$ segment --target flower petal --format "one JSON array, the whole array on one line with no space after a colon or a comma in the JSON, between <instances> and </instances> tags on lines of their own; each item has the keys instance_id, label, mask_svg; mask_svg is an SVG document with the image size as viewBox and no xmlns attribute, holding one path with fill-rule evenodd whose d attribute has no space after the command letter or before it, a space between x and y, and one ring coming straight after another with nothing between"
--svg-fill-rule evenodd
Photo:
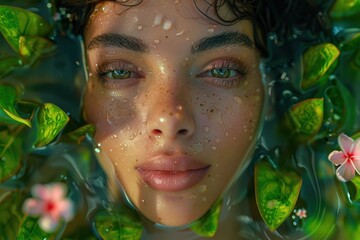
<instances>
[{"instance_id":1,"label":"flower petal","mask_svg":"<svg viewBox=\"0 0 360 240\"><path fill-rule=\"evenodd\" d=\"M356 156L355 158L354 156L352 162L353 166L358 174L360 174L360 156Z\"/></svg>"},{"instance_id":2,"label":"flower petal","mask_svg":"<svg viewBox=\"0 0 360 240\"><path fill-rule=\"evenodd\" d=\"M56 201L63 199L67 190L65 185L61 183L55 183L49 186L50 187L49 191L51 192L51 198Z\"/></svg>"},{"instance_id":3,"label":"flower petal","mask_svg":"<svg viewBox=\"0 0 360 240\"><path fill-rule=\"evenodd\" d=\"M70 200L66 199L58 203L58 208L61 215L66 222L68 222L72 220L74 216L74 211L73 202Z\"/></svg>"},{"instance_id":4,"label":"flower petal","mask_svg":"<svg viewBox=\"0 0 360 240\"><path fill-rule=\"evenodd\" d=\"M40 184L36 184L31 188L31 192L33 196L40 199L44 199L44 198L46 194L47 190L45 186Z\"/></svg>"},{"instance_id":5,"label":"flower petal","mask_svg":"<svg viewBox=\"0 0 360 240\"><path fill-rule=\"evenodd\" d=\"M42 230L43 230L50 233L53 232L54 232L58 225L58 220L51 217L47 215L45 215L40 218L38 223Z\"/></svg>"},{"instance_id":6,"label":"flower petal","mask_svg":"<svg viewBox=\"0 0 360 240\"><path fill-rule=\"evenodd\" d=\"M334 165L338 165L343 164L346 160L346 155L341 151L334 151L329 154L328 158Z\"/></svg>"},{"instance_id":7,"label":"flower petal","mask_svg":"<svg viewBox=\"0 0 360 240\"><path fill-rule=\"evenodd\" d=\"M352 152L354 156L359 156L360 158L360 138L359 138L354 142Z\"/></svg>"},{"instance_id":8,"label":"flower petal","mask_svg":"<svg viewBox=\"0 0 360 240\"><path fill-rule=\"evenodd\" d=\"M26 199L23 205L23 209L22 207L24 213L29 214L31 216L37 216L41 214L42 212L42 205L41 201L38 200L33 198Z\"/></svg>"},{"instance_id":9,"label":"flower petal","mask_svg":"<svg viewBox=\"0 0 360 240\"><path fill-rule=\"evenodd\" d=\"M342 134L339 135L338 140L339 145L342 150L345 154L350 154L352 149L351 149L354 142L354 140L346 135L342 133Z\"/></svg>"},{"instance_id":10,"label":"flower petal","mask_svg":"<svg viewBox=\"0 0 360 240\"><path fill-rule=\"evenodd\" d=\"M352 163L349 161L347 161L338 168L337 167L336 174L338 179L343 182L346 182L354 178L355 174L355 170Z\"/></svg>"}]
</instances>

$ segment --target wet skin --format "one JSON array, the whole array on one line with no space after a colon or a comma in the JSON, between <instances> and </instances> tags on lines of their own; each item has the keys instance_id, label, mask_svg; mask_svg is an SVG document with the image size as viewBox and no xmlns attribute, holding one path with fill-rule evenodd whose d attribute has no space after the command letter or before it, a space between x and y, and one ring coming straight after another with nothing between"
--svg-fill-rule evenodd
<instances>
[{"instance_id":1,"label":"wet skin","mask_svg":"<svg viewBox=\"0 0 360 240\"><path fill-rule=\"evenodd\" d=\"M115 179L120 182L130 200L143 215L154 222L171 226L179 226L190 223L202 216L221 195L231 182L235 175L244 168L257 137L263 101L263 90L259 69L259 54L253 42L253 26L250 21L244 20L230 26L217 25L199 13L191 1L145 1L139 5L129 9L111 2L100 3L90 20L84 35L89 76L87 87L84 97L84 114L87 121L96 125L95 139L101 150L99 158L105 169L113 168Z\"/></svg>"}]
</instances>

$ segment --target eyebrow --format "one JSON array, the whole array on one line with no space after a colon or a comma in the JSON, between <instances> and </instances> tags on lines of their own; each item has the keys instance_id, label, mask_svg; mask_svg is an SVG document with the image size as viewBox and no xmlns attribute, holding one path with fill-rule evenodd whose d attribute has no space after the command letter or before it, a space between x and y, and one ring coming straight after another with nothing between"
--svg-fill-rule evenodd
<instances>
[{"instance_id":1,"label":"eyebrow","mask_svg":"<svg viewBox=\"0 0 360 240\"><path fill-rule=\"evenodd\" d=\"M238 32L224 32L217 35L212 36L203 38L193 44L191 51L193 53L197 53L228 45L237 45L244 46L251 49L255 49L255 45L248 35Z\"/></svg>"},{"instance_id":2,"label":"eyebrow","mask_svg":"<svg viewBox=\"0 0 360 240\"><path fill-rule=\"evenodd\" d=\"M110 33L106 33L104 34L98 35L90 40L86 50L90 50L98 48L107 47L114 47L123 48L131 50L138 52L143 53L148 51L148 48L146 44L141 40L137 38L129 36L125 34Z\"/></svg>"}]
</instances>

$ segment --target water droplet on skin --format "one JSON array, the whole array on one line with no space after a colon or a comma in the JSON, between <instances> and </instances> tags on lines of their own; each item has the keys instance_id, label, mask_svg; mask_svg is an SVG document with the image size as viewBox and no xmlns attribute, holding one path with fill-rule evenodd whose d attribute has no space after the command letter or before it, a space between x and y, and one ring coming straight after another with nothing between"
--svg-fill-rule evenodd
<instances>
[{"instance_id":1,"label":"water droplet on skin","mask_svg":"<svg viewBox=\"0 0 360 240\"><path fill-rule=\"evenodd\" d=\"M156 14L153 24L153 27L156 26L160 25L163 19L163 15L161 14Z\"/></svg>"},{"instance_id":2,"label":"water droplet on skin","mask_svg":"<svg viewBox=\"0 0 360 240\"><path fill-rule=\"evenodd\" d=\"M184 29L180 30L180 31L176 33L176 37L177 36L183 35L184 31Z\"/></svg>"},{"instance_id":3,"label":"water droplet on skin","mask_svg":"<svg viewBox=\"0 0 360 240\"><path fill-rule=\"evenodd\" d=\"M136 23L140 20L139 19L137 16L133 16L132 19L133 22Z\"/></svg>"},{"instance_id":4,"label":"water droplet on skin","mask_svg":"<svg viewBox=\"0 0 360 240\"><path fill-rule=\"evenodd\" d=\"M94 150L96 153L100 153L100 149L99 148L95 148Z\"/></svg>"},{"instance_id":5,"label":"water droplet on skin","mask_svg":"<svg viewBox=\"0 0 360 240\"><path fill-rule=\"evenodd\" d=\"M138 30L142 30L143 28L143 26L142 25L138 25L137 28Z\"/></svg>"},{"instance_id":6,"label":"water droplet on skin","mask_svg":"<svg viewBox=\"0 0 360 240\"><path fill-rule=\"evenodd\" d=\"M242 104L243 103L240 97L236 96L235 95L234 99L238 104Z\"/></svg>"},{"instance_id":7,"label":"water droplet on skin","mask_svg":"<svg viewBox=\"0 0 360 240\"><path fill-rule=\"evenodd\" d=\"M202 193L207 191L207 185L200 185L199 188L199 192L201 192Z\"/></svg>"},{"instance_id":8,"label":"water droplet on skin","mask_svg":"<svg viewBox=\"0 0 360 240\"><path fill-rule=\"evenodd\" d=\"M210 131L209 127L204 127L203 131L204 129L204 132L210 132Z\"/></svg>"},{"instance_id":9,"label":"water droplet on skin","mask_svg":"<svg viewBox=\"0 0 360 240\"><path fill-rule=\"evenodd\" d=\"M211 149L212 151L216 151L217 148L214 146L212 146Z\"/></svg>"},{"instance_id":10,"label":"water droplet on skin","mask_svg":"<svg viewBox=\"0 0 360 240\"><path fill-rule=\"evenodd\" d=\"M217 109L216 108L212 108L207 111L207 114L209 119L218 123L221 125L223 124L222 120L222 116L221 112Z\"/></svg>"},{"instance_id":11,"label":"water droplet on skin","mask_svg":"<svg viewBox=\"0 0 360 240\"><path fill-rule=\"evenodd\" d=\"M143 203L146 201L143 199L140 201Z\"/></svg>"},{"instance_id":12,"label":"water droplet on skin","mask_svg":"<svg viewBox=\"0 0 360 240\"><path fill-rule=\"evenodd\" d=\"M110 9L111 8L107 5L106 5L104 6L103 6L101 10L102 10L103 13L109 13Z\"/></svg>"},{"instance_id":13,"label":"water droplet on skin","mask_svg":"<svg viewBox=\"0 0 360 240\"><path fill-rule=\"evenodd\" d=\"M208 28L208 32L211 33L215 32L214 31L214 29L215 28L212 27Z\"/></svg>"},{"instance_id":14,"label":"water droplet on skin","mask_svg":"<svg viewBox=\"0 0 360 240\"><path fill-rule=\"evenodd\" d=\"M204 144L200 142L195 144L192 146L192 149L197 153L203 152L204 145L202 145Z\"/></svg>"},{"instance_id":15,"label":"water droplet on skin","mask_svg":"<svg viewBox=\"0 0 360 240\"><path fill-rule=\"evenodd\" d=\"M157 39L153 41L155 42L153 43L157 44L161 41Z\"/></svg>"},{"instance_id":16,"label":"water droplet on skin","mask_svg":"<svg viewBox=\"0 0 360 240\"><path fill-rule=\"evenodd\" d=\"M166 31L170 30L172 26L172 22L170 20L166 20L163 25L163 29Z\"/></svg>"}]
</instances>

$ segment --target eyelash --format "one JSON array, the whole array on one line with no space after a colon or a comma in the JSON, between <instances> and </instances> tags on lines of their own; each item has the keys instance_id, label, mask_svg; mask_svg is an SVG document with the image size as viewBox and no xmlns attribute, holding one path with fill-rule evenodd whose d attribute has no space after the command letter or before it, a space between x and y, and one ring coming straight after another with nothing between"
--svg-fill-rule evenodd
<instances>
[{"instance_id":1,"label":"eyelash","mask_svg":"<svg viewBox=\"0 0 360 240\"><path fill-rule=\"evenodd\" d=\"M245 80L248 74L248 67L244 64L238 61L231 59L219 59L206 66L204 69L197 77L204 79L207 82L213 85L222 87L226 88L239 87L242 81ZM214 73L215 70L225 70L229 71L229 74L234 76L221 77L211 76L208 75Z\"/></svg>"},{"instance_id":2,"label":"eyelash","mask_svg":"<svg viewBox=\"0 0 360 240\"><path fill-rule=\"evenodd\" d=\"M97 67L96 72L97 77L98 77L104 86L104 87L112 89L123 88L129 87L135 84L142 78L143 78L143 74L132 64L128 62L124 61L116 61L112 62L106 63L100 67ZM123 78L120 77L118 78L107 76L110 74L116 74L116 71L120 72L121 71L122 72L117 74L128 74L130 75Z\"/></svg>"},{"instance_id":3,"label":"eyelash","mask_svg":"<svg viewBox=\"0 0 360 240\"><path fill-rule=\"evenodd\" d=\"M232 59L219 59L212 62L205 67L197 77L202 79L212 85L219 87L228 88L239 87L242 81L246 78L248 74L248 70L247 66L240 62ZM103 86L109 89L113 89L124 88L130 87L137 83L140 79L144 77L144 73L143 73L131 63L124 61L115 61L106 63L96 69L96 74L98 78L102 82ZM221 77L213 76L214 71L218 71L223 69L230 76ZM128 74L128 76L116 78L114 76L110 77L109 74L116 74L116 71L120 72L119 75L124 74ZM219 74L223 74L223 72Z\"/></svg>"}]
</instances>

